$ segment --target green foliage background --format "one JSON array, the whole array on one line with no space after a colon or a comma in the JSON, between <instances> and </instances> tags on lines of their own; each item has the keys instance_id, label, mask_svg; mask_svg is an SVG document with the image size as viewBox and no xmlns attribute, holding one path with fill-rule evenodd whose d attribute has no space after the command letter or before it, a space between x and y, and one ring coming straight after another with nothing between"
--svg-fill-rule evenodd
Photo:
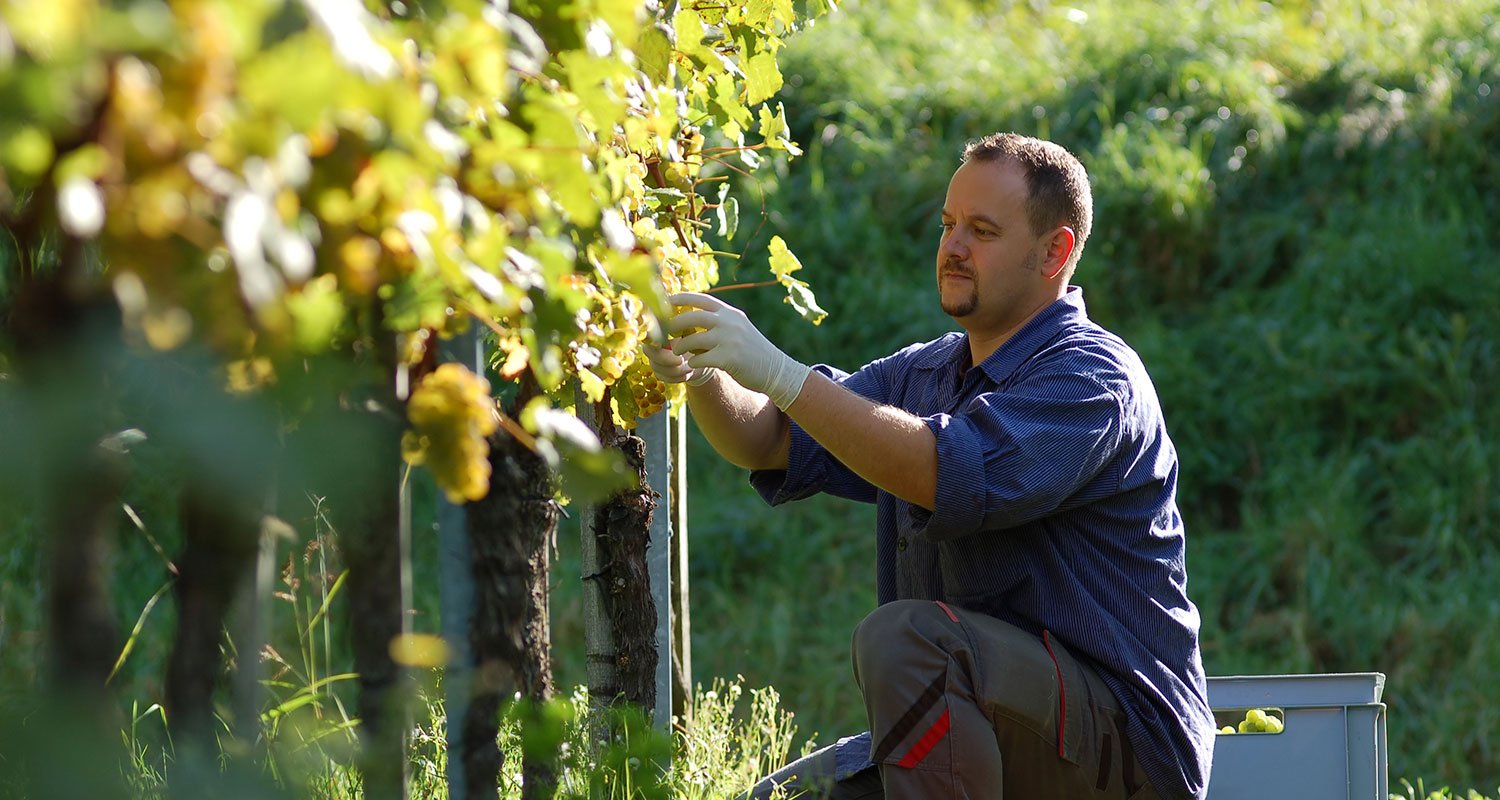
<instances>
[{"instance_id":1,"label":"green foliage background","mask_svg":"<svg viewBox=\"0 0 1500 800\"><path fill-rule=\"evenodd\" d=\"M924 0L855 0L787 43L781 99L805 156L740 189L740 236L720 247L747 255L722 283L761 279L768 239L781 234L797 253L829 319L813 330L770 288L726 293L795 357L851 367L951 328L931 294L938 207L964 139L1005 128L1051 137L1081 155L1094 180L1097 222L1078 276L1095 317L1136 345L1156 379L1183 462L1181 503L1189 526L1190 591L1203 613L1205 658L1210 674L1321 671L1385 671L1392 777L1493 790L1500 782L1500 604L1493 577L1500 562L1496 388L1500 388L1500 232L1500 4L1493 0L1289 0L1285 2ZM863 726L863 710L848 667L848 634L874 603L873 510L821 497L769 512L737 473L695 439L690 456L694 667L699 682L742 674L748 686L775 685L805 738L826 742ZM18 691L34 679L41 606L31 521L8 514L0 539L0 692ZM555 580L554 639L561 687L585 682L575 523L565 523ZM114 566L121 628L128 631L166 578L161 558L143 532L125 526ZM170 472L148 442L128 502L166 553L177 550ZM116 683L126 699L156 700L174 609L165 601L150 616ZM436 539L420 526L414 542L419 630L437 630ZM0 484L0 508L21 509L27 485ZM418 483L418 518L430 520L434 491ZM296 525L316 529L313 506Z\"/></svg>"},{"instance_id":2,"label":"green foliage background","mask_svg":"<svg viewBox=\"0 0 1500 800\"><path fill-rule=\"evenodd\" d=\"M807 153L768 184L760 228L747 202L734 248L754 255L773 233L794 246L830 318L814 331L769 293L729 292L793 356L851 367L951 328L931 293L938 208L965 139L1004 128L1053 138L1080 155L1094 180L1096 224L1078 274L1094 317L1134 344L1156 380L1183 463L1181 500L1189 531L1190 592L1203 613L1205 660L1210 674L1376 671L1387 673L1391 777L1493 789L1500 781L1500 603L1493 579L1500 564L1500 402L1500 228L1500 6L1492 0L1349 2L968 2L964 0L864 0L792 40L784 57L788 119ZM848 633L873 603L872 510L820 498L769 512L737 473L695 442L691 522L695 670L699 676L743 673L750 685L775 684L803 730L825 742L863 726L863 710L848 667ZM740 268L762 275L753 255Z\"/></svg>"}]
</instances>

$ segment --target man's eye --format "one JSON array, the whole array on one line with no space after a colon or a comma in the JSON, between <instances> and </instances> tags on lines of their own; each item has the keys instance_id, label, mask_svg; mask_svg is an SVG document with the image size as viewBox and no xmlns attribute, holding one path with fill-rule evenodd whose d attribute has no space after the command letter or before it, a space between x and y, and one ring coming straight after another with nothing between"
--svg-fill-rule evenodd
<instances>
[{"instance_id":1,"label":"man's eye","mask_svg":"<svg viewBox=\"0 0 1500 800\"><path fill-rule=\"evenodd\" d=\"M950 222L940 222L940 227L945 233L951 231L954 226L954 224Z\"/></svg>"}]
</instances>

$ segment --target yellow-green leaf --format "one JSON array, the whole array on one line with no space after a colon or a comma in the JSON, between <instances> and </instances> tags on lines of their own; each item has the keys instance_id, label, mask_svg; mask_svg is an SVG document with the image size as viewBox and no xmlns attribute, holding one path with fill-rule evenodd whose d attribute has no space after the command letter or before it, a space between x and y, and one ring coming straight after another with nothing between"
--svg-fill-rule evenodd
<instances>
[{"instance_id":1,"label":"yellow-green leaf","mask_svg":"<svg viewBox=\"0 0 1500 800\"><path fill-rule=\"evenodd\" d=\"M625 116L626 110L623 98L623 88L631 70L615 56L597 57L581 51L571 51L559 55L559 60L565 69L569 84L590 116L593 130L610 131Z\"/></svg>"},{"instance_id":2,"label":"yellow-green leaf","mask_svg":"<svg viewBox=\"0 0 1500 800\"><path fill-rule=\"evenodd\" d=\"M793 273L799 270L803 267L797 258L790 250L780 235L774 235L769 244L769 262L771 271L778 281L786 279Z\"/></svg>"},{"instance_id":3,"label":"yellow-green leaf","mask_svg":"<svg viewBox=\"0 0 1500 800\"><path fill-rule=\"evenodd\" d=\"M752 105L763 102L774 96L783 84L783 76L778 66L775 53L766 51L755 54L744 62L746 95L746 105Z\"/></svg>"},{"instance_id":4,"label":"yellow-green leaf","mask_svg":"<svg viewBox=\"0 0 1500 800\"><path fill-rule=\"evenodd\" d=\"M33 126L26 126L13 131L0 142L0 168L10 169L28 177L39 177L51 164L55 154L54 146L49 135L41 129Z\"/></svg>"},{"instance_id":5,"label":"yellow-green leaf","mask_svg":"<svg viewBox=\"0 0 1500 800\"><path fill-rule=\"evenodd\" d=\"M799 315L816 325L826 317L827 313L818 304L815 297L808 284L790 276L795 272L801 269L802 265L780 236L773 236L769 246L769 262L771 271L777 280L787 291L785 302L792 305Z\"/></svg>"},{"instance_id":6,"label":"yellow-green leaf","mask_svg":"<svg viewBox=\"0 0 1500 800\"><path fill-rule=\"evenodd\" d=\"M806 282L794 279L786 279L781 282L788 292L784 301L793 306L799 315L816 325L820 324L827 315L826 311L819 306L813 293Z\"/></svg>"},{"instance_id":7,"label":"yellow-green leaf","mask_svg":"<svg viewBox=\"0 0 1500 800\"><path fill-rule=\"evenodd\" d=\"M732 127L747 128L753 124L754 116L748 107L740 100L738 83L728 73L722 73L714 78L711 94L712 104L718 108L722 119L725 123L724 128L726 136L732 139L737 137L731 130Z\"/></svg>"},{"instance_id":8,"label":"yellow-green leaf","mask_svg":"<svg viewBox=\"0 0 1500 800\"><path fill-rule=\"evenodd\" d=\"M783 104L778 103L774 112L770 108L769 104L762 105L759 110L760 134L767 145L774 149L783 150L794 156L803 154L799 146L790 139L790 130L785 118L785 112Z\"/></svg>"},{"instance_id":9,"label":"yellow-green leaf","mask_svg":"<svg viewBox=\"0 0 1500 800\"><path fill-rule=\"evenodd\" d=\"M702 19L698 12L691 9L685 9L677 13L674 18L674 27L676 35L676 49L691 59L705 75L714 74L725 70L728 66L723 58L708 42L710 33L705 27Z\"/></svg>"},{"instance_id":10,"label":"yellow-green leaf","mask_svg":"<svg viewBox=\"0 0 1500 800\"><path fill-rule=\"evenodd\" d=\"M672 49L671 30L658 22L644 29L634 50L638 68L654 82L660 84L667 83L669 76L669 68Z\"/></svg>"},{"instance_id":11,"label":"yellow-green leaf","mask_svg":"<svg viewBox=\"0 0 1500 800\"><path fill-rule=\"evenodd\" d=\"M793 24L795 15L792 0L748 0L745 11L745 19L747 24L757 27L773 29L777 26L789 29Z\"/></svg>"}]
</instances>

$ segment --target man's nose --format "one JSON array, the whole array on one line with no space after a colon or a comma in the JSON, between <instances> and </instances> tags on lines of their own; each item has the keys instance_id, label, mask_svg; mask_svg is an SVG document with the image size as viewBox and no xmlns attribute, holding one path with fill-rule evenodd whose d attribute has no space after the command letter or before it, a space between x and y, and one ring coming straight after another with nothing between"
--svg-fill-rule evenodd
<instances>
[{"instance_id":1,"label":"man's nose","mask_svg":"<svg viewBox=\"0 0 1500 800\"><path fill-rule=\"evenodd\" d=\"M939 252L943 262L952 259L965 260L968 255L968 247L961 234L955 230L942 240Z\"/></svg>"}]
</instances>

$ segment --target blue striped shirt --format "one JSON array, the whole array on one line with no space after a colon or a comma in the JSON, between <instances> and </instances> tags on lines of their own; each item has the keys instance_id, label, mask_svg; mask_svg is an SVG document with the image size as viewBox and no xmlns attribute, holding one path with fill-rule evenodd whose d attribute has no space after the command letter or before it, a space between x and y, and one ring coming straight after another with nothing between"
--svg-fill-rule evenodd
<instances>
[{"instance_id":1,"label":"blue striped shirt","mask_svg":"<svg viewBox=\"0 0 1500 800\"><path fill-rule=\"evenodd\" d=\"M1199 613L1186 594L1184 528L1176 503L1178 463L1151 380L1137 355L1122 340L1088 319L1080 288L1071 287L1065 296L1042 311L976 368L971 368L967 336L955 332L872 362L852 375L821 364L815 369L864 397L923 417L937 439L938 465L935 509L930 512L874 487L837 460L793 423L788 470L753 471L751 483L773 505L821 492L877 504L877 593L880 604L907 598L940 600L997 617L1037 634L1047 628L1097 668L1124 708L1125 730L1152 785L1165 800L1204 797L1212 755L1214 730L1199 649Z\"/></svg>"}]
</instances>

